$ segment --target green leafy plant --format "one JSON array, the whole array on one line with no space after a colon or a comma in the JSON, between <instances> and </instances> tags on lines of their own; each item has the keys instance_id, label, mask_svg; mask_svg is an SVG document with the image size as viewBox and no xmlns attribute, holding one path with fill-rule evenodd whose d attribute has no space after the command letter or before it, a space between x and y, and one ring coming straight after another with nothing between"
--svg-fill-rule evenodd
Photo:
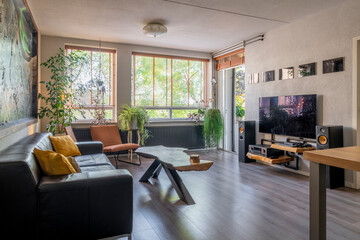
<instances>
[{"instance_id":1,"label":"green leafy plant","mask_svg":"<svg viewBox=\"0 0 360 240\"><path fill-rule=\"evenodd\" d=\"M236 109L235 114L237 117L242 118L245 116L245 95L243 94L238 94L237 96L236 94L235 101Z\"/></svg>"},{"instance_id":2,"label":"green leafy plant","mask_svg":"<svg viewBox=\"0 0 360 240\"><path fill-rule=\"evenodd\" d=\"M196 112L190 113L188 115L188 119L190 120L194 120L196 124L197 123L202 120L203 120L204 116L205 116L206 112L213 100L211 97L208 101L201 100L199 103L199 107Z\"/></svg>"},{"instance_id":3,"label":"green leafy plant","mask_svg":"<svg viewBox=\"0 0 360 240\"><path fill-rule=\"evenodd\" d=\"M50 81L41 81L40 83L45 85L46 89L46 94L39 93L38 98L45 101L46 105L39 108L39 112L38 114L40 119L49 118L50 120L46 128L46 130L50 132L54 135L64 133L64 128L69 125L70 125L73 120L77 120L73 110L72 109L72 104L77 101L77 97L83 94L80 90L71 92L71 85L79 76L86 59L80 55L75 51L66 54L64 50L60 48L58 53L54 56L51 57L40 65L50 69L51 73Z\"/></svg>"},{"instance_id":4,"label":"green leafy plant","mask_svg":"<svg viewBox=\"0 0 360 240\"><path fill-rule=\"evenodd\" d=\"M236 105L236 116L240 118L243 118L245 114L245 110L243 106L239 105Z\"/></svg>"},{"instance_id":5,"label":"green leafy plant","mask_svg":"<svg viewBox=\"0 0 360 240\"><path fill-rule=\"evenodd\" d=\"M204 122L203 130L203 134L205 141L205 146L208 147L217 147L220 140L223 135L224 129L223 119L219 109L208 109L205 115Z\"/></svg>"},{"instance_id":6,"label":"green leafy plant","mask_svg":"<svg viewBox=\"0 0 360 240\"><path fill-rule=\"evenodd\" d=\"M144 127L147 122L148 124L149 118L149 117L146 110L142 107L138 106L134 107L126 104L125 105L124 104L119 112L119 122L121 130L126 131L128 131L134 129L139 129L141 137L141 144L144 145L146 139L150 136L149 133L148 129Z\"/></svg>"}]
</instances>

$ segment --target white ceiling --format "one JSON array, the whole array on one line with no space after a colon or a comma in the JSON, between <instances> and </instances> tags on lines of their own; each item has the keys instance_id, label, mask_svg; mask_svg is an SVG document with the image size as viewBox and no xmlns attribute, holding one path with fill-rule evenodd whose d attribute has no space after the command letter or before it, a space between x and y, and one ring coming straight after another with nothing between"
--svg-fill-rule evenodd
<instances>
[{"instance_id":1,"label":"white ceiling","mask_svg":"<svg viewBox=\"0 0 360 240\"><path fill-rule=\"evenodd\" d=\"M27 0L41 34L68 37L116 42L208 52L212 52L244 40L248 38L295 21L317 12L338 5L346 0ZM168 33L162 37L156 38L145 36L142 32L143 26L152 21L161 21L168 27Z\"/></svg>"}]
</instances>

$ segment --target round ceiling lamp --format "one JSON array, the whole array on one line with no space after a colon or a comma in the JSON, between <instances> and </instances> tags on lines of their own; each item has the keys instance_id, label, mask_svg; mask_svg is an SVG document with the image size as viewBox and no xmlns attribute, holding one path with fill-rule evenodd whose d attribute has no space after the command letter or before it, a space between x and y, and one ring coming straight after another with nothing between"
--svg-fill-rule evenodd
<instances>
[{"instance_id":1,"label":"round ceiling lamp","mask_svg":"<svg viewBox=\"0 0 360 240\"><path fill-rule=\"evenodd\" d=\"M158 37L166 33L167 31L167 27L160 23L150 23L145 26L144 25L143 32L144 34L151 37Z\"/></svg>"}]
</instances>

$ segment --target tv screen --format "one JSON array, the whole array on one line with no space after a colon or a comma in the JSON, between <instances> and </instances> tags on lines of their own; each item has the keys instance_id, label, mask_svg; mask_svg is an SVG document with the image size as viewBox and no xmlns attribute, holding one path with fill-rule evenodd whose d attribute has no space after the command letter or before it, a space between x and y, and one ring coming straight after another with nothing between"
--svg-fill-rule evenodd
<instances>
[{"instance_id":1,"label":"tv screen","mask_svg":"<svg viewBox=\"0 0 360 240\"><path fill-rule=\"evenodd\" d=\"M259 98L259 131L263 133L272 133L282 135L293 136L305 138L315 138L316 118L316 95L295 95L291 96L263 97Z\"/></svg>"}]
</instances>

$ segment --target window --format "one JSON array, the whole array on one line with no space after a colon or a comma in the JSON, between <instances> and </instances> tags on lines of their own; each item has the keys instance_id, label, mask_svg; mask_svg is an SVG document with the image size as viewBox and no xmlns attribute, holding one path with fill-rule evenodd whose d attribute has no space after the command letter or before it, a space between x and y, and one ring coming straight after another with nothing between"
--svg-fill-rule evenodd
<instances>
[{"instance_id":1,"label":"window","mask_svg":"<svg viewBox=\"0 0 360 240\"><path fill-rule=\"evenodd\" d=\"M78 101L72 103L73 108L76 109L81 105L83 115L80 110L75 110L78 120L89 120L94 118L92 113L95 111L97 96L99 96L104 105L106 115L106 119L114 120L116 119L115 102L115 76L116 71L115 62L116 51L108 49L92 48L72 46L66 46L65 48L67 52L76 51L87 59L86 64L80 69L76 69L76 79L73 80L72 89L72 93L81 88L84 89L82 95L76 100ZM90 84L92 79L97 84ZM98 92L100 88L102 89L101 94Z\"/></svg>"},{"instance_id":2,"label":"window","mask_svg":"<svg viewBox=\"0 0 360 240\"><path fill-rule=\"evenodd\" d=\"M201 100L205 100L206 92L206 85L207 59L199 59L147 54L137 53L133 53L132 58L132 105L137 106L142 106L147 109L150 118L155 119L187 119L188 114L196 111L199 105Z\"/></svg>"}]
</instances>

